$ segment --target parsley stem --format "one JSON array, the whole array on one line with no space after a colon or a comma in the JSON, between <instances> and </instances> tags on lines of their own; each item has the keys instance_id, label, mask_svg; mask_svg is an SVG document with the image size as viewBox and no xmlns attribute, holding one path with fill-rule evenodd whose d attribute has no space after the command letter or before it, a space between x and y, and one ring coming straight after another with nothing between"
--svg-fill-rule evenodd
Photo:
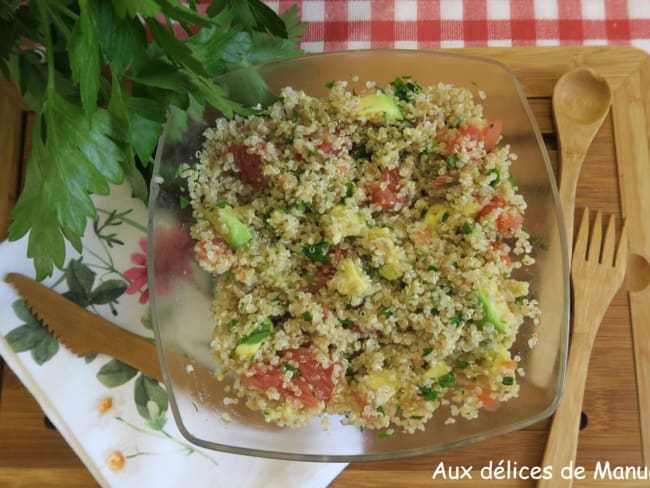
<instances>
[{"instance_id":1,"label":"parsley stem","mask_svg":"<svg viewBox=\"0 0 650 488\"><path fill-rule=\"evenodd\" d=\"M47 98L53 97L55 94L55 71L53 47L51 32L50 21L47 7L45 2L37 2L39 13L44 31L48 75L47 84Z\"/></svg>"},{"instance_id":2,"label":"parsley stem","mask_svg":"<svg viewBox=\"0 0 650 488\"><path fill-rule=\"evenodd\" d=\"M57 28L63 35L66 40L69 40L71 33L70 29L67 27L60 17L54 10L53 8L48 8L49 14Z\"/></svg>"},{"instance_id":3,"label":"parsley stem","mask_svg":"<svg viewBox=\"0 0 650 488\"><path fill-rule=\"evenodd\" d=\"M55 2L51 5L62 13L66 15L73 20L77 20L78 19L78 15L70 9L64 5L63 5L59 2Z\"/></svg>"},{"instance_id":4,"label":"parsley stem","mask_svg":"<svg viewBox=\"0 0 650 488\"><path fill-rule=\"evenodd\" d=\"M134 228L139 230L145 233L147 233L147 228L139 223L126 217L122 215L120 217L122 221L130 225ZM97 208L97 212L109 215L112 213L102 208Z\"/></svg>"}]
</instances>

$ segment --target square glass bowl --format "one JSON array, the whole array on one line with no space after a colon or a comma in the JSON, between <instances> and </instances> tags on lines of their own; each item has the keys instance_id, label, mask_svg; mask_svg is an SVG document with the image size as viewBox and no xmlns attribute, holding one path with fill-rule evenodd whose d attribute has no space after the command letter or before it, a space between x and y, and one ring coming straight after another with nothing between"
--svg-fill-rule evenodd
<instances>
[{"instance_id":1,"label":"square glass bowl","mask_svg":"<svg viewBox=\"0 0 650 488\"><path fill-rule=\"evenodd\" d=\"M568 340L569 281L567 251L556 186L543 141L520 84L510 70L493 60L430 51L366 50L309 55L281 61L229 74L218 80L230 97L248 107L265 103L284 86L290 85L318 98L327 95L326 83L331 80L346 80L361 90L369 79L381 85L408 74L422 84L450 83L471 89L489 120L503 120L503 144L509 144L518 157L511 170L528 206L525 223L536 244L534 254L537 263L514 275L531 283L530 294L538 299L542 314L538 327L527 320L520 330L512 352L519 355L526 375L517 379L521 388L519 398L506 402L495 413L481 410L478 419L468 420L458 417L454 424L444 425L449 409L440 408L421 433L405 434L396 429L393 437L378 438L378 431L340 425L340 418L332 417L329 429L323 431L318 420L303 428L281 428L265 422L262 415L239 404L225 405L223 399L234 394L223 391L229 381L218 382L214 373L217 368L209 348L214 326L210 310L214 288L211 276L195 265L189 231L192 222L191 207L181 208L182 179L177 176L180 164L195 164L204 129L213 125L219 113L207 111L203 120L193 123L182 137L166 132L161 139L157 151L150 200L148 266L152 317L160 361L173 415L179 429L188 440L200 446L233 453L293 460L343 462L386 459L424 454L475 442L522 428L550 416L558 404L564 381ZM533 334L538 337L535 349L528 348ZM479 100L479 90L488 95L485 100Z\"/></svg>"}]
</instances>

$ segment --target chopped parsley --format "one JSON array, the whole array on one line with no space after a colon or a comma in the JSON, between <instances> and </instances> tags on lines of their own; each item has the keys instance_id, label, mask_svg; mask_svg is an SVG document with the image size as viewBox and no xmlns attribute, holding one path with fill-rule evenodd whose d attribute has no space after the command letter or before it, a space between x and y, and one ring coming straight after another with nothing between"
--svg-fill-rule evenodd
<instances>
[{"instance_id":1,"label":"chopped parsley","mask_svg":"<svg viewBox=\"0 0 650 488\"><path fill-rule=\"evenodd\" d=\"M464 369L468 368L470 364L469 363L468 361L462 359L457 362L458 369Z\"/></svg>"},{"instance_id":2,"label":"chopped parsley","mask_svg":"<svg viewBox=\"0 0 650 488\"><path fill-rule=\"evenodd\" d=\"M329 81L325 83L325 85L326 88L331 89L334 87L335 82L332 80Z\"/></svg>"},{"instance_id":3,"label":"chopped parsley","mask_svg":"<svg viewBox=\"0 0 650 488\"><path fill-rule=\"evenodd\" d=\"M292 377L296 377L300 376L301 373L300 372L296 367L289 363L285 363L283 367L285 372L289 371L292 373Z\"/></svg>"},{"instance_id":4,"label":"chopped parsley","mask_svg":"<svg viewBox=\"0 0 650 488\"><path fill-rule=\"evenodd\" d=\"M450 215L448 211L445 211L442 216L441 218L441 222L443 222L443 223L447 221Z\"/></svg>"},{"instance_id":5,"label":"chopped parsley","mask_svg":"<svg viewBox=\"0 0 650 488\"><path fill-rule=\"evenodd\" d=\"M379 310L379 314L386 318L391 317L394 313L392 308L381 306Z\"/></svg>"},{"instance_id":6,"label":"chopped parsley","mask_svg":"<svg viewBox=\"0 0 650 488\"><path fill-rule=\"evenodd\" d=\"M458 313L453 316L450 319L453 324L458 326L459 325L463 322L463 317L461 313Z\"/></svg>"},{"instance_id":7,"label":"chopped parsley","mask_svg":"<svg viewBox=\"0 0 650 488\"><path fill-rule=\"evenodd\" d=\"M426 347L428 348L424 348L422 353L422 357L425 357L429 355L433 350L433 348L431 347Z\"/></svg>"},{"instance_id":8,"label":"chopped parsley","mask_svg":"<svg viewBox=\"0 0 650 488\"><path fill-rule=\"evenodd\" d=\"M385 415L385 412L383 406L382 407L381 405L376 408L376 411L382 415L386 416Z\"/></svg>"},{"instance_id":9,"label":"chopped parsley","mask_svg":"<svg viewBox=\"0 0 650 488\"><path fill-rule=\"evenodd\" d=\"M352 182L347 182L345 186L346 189L345 198L353 197L352 196L356 187L354 183Z\"/></svg>"},{"instance_id":10,"label":"chopped parsley","mask_svg":"<svg viewBox=\"0 0 650 488\"><path fill-rule=\"evenodd\" d=\"M434 265L432 265L428 267L428 271L431 272L439 272L439 268Z\"/></svg>"},{"instance_id":11,"label":"chopped parsley","mask_svg":"<svg viewBox=\"0 0 650 488\"><path fill-rule=\"evenodd\" d=\"M452 388L456 386L456 381L455 374L451 371L446 374L438 378L438 384L443 388Z\"/></svg>"},{"instance_id":12,"label":"chopped parsley","mask_svg":"<svg viewBox=\"0 0 650 488\"><path fill-rule=\"evenodd\" d=\"M502 384L508 386L514 385L514 377L510 376L508 377L504 377L502 380Z\"/></svg>"},{"instance_id":13,"label":"chopped parsley","mask_svg":"<svg viewBox=\"0 0 650 488\"><path fill-rule=\"evenodd\" d=\"M313 317L311 313L307 311L303 313L303 319L308 322L312 322L313 321Z\"/></svg>"},{"instance_id":14,"label":"chopped parsley","mask_svg":"<svg viewBox=\"0 0 650 488\"><path fill-rule=\"evenodd\" d=\"M391 437L395 434L395 431L392 429L388 429L385 431L379 432L378 437L380 439Z\"/></svg>"},{"instance_id":15,"label":"chopped parsley","mask_svg":"<svg viewBox=\"0 0 650 488\"><path fill-rule=\"evenodd\" d=\"M229 323L229 331L232 332L238 323L238 320L233 318Z\"/></svg>"},{"instance_id":16,"label":"chopped parsley","mask_svg":"<svg viewBox=\"0 0 650 488\"><path fill-rule=\"evenodd\" d=\"M409 417L410 419L419 420L423 419L424 417L425 416L417 415L413 415Z\"/></svg>"},{"instance_id":17,"label":"chopped parsley","mask_svg":"<svg viewBox=\"0 0 650 488\"><path fill-rule=\"evenodd\" d=\"M465 235L471 234L473 230L473 226L471 222L467 221L463 223L463 224L460 228L461 233Z\"/></svg>"},{"instance_id":18,"label":"chopped parsley","mask_svg":"<svg viewBox=\"0 0 650 488\"><path fill-rule=\"evenodd\" d=\"M490 169L487 174L488 175L495 175L495 178L492 179L489 184L491 187L495 187L499 184L501 180L499 171L496 168Z\"/></svg>"},{"instance_id":19,"label":"chopped parsley","mask_svg":"<svg viewBox=\"0 0 650 488\"><path fill-rule=\"evenodd\" d=\"M394 93L396 97L403 101L408 102L413 96L421 91L421 86L419 83L408 80L398 76L390 83L394 90Z\"/></svg>"},{"instance_id":20,"label":"chopped parsley","mask_svg":"<svg viewBox=\"0 0 650 488\"><path fill-rule=\"evenodd\" d=\"M455 169L456 167L457 169L457 164L458 158L457 154L453 154L448 158L447 162L450 167Z\"/></svg>"},{"instance_id":21,"label":"chopped parsley","mask_svg":"<svg viewBox=\"0 0 650 488\"><path fill-rule=\"evenodd\" d=\"M417 385L418 391L418 395L423 397L426 401L435 401L440 392L430 387L428 387L421 385Z\"/></svg>"}]
</instances>

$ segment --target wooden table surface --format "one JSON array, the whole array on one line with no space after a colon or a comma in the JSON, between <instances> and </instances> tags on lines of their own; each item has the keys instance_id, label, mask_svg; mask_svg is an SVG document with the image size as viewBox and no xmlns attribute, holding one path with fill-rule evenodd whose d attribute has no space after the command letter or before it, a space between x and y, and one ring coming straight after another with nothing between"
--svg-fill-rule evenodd
<instances>
[{"instance_id":1,"label":"wooden table surface","mask_svg":"<svg viewBox=\"0 0 650 488\"><path fill-rule=\"evenodd\" d=\"M636 466L642 464L641 445L628 294L622 289L616 296L605 317L597 339L589 371L583 411L588 423L581 431L576 464L592 471L597 463L609 461L613 466ZM37 403L9 369L0 359L0 487L97 486L95 481L57 431L49 427ZM650 114L650 61L644 52L622 47L567 48L471 49L464 52L492 57L510 66L521 81L542 132L554 165L557 170L557 140L552 121L550 96L554 82L567 70L580 65L591 66L606 76L615 90L623 90L630 76L640 76L642 91L628 94L631 101L647 95L645 113ZM535 486L531 481L453 481L431 480L434 470L442 460L448 466L474 466L473 479L479 478L479 469L491 462L506 460L530 467L540 465L549 427L547 421L523 430L462 448L432 455L396 461L351 464L332 484L333 488L396 486L422 487L427 486ZM30 126L30 119L16 99L16 94L0 79L0 238L5 238L9 211L20 188L24 165L26 145L21 143ZM609 114L587 155L578 186L577 205L621 216L621 210L613 117ZM650 481L616 483L612 481L593 482L589 479L574 486L650 486ZM626 106L614 106L612 110L626 110Z\"/></svg>"}]
</instances>

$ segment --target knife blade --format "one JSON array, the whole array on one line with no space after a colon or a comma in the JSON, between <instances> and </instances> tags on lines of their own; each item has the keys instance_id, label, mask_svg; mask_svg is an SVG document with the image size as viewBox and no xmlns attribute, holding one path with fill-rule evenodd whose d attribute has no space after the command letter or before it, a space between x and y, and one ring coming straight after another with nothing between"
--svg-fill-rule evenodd
<instances>
[{"instance_id":1,"label":"knife blade","mask_svg":"<svg viewBox=\"0 0 650 488\"><path fill-rule=\"evenodd\" d=\"M64 346L80 356L95 353L104 353L133 367L153 378L162 381L162 375L155 345L147 339L127 331L78 305L37 281L17 273L8 273L5 277L5 281L13 286L33 312Z\"/></svg>"}]
</instances>

